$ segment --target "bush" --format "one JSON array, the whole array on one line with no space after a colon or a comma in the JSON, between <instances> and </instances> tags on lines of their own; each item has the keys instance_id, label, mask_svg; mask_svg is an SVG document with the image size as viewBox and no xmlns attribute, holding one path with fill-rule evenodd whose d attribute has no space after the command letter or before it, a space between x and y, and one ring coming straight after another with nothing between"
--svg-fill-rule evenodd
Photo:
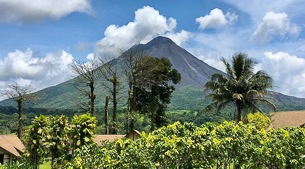
<instances>
[{"instance_id":1,"label":"bush","mask_svg":"<svg viewBox=\"0 0 305 169\"><path fill-rule=\"evenodd\" d=\"M142 133L141 138L133 142L127 139L120 139L112 143L104 143L102 147L98 147L94 144L89 146L84 146L72 156L72 161L66 166L70 168L211 168L234 165L238 168L303 168L305 164L303 156L305 153L305 130L302 128L290 128L266 131L257 129L254 125L230 122L225 122L221 124L217 125L210 123L197 128L191 123L187 123L181 124L177 121L176 123L159 129L149 134Z\"/></svg>"}]
</instances>

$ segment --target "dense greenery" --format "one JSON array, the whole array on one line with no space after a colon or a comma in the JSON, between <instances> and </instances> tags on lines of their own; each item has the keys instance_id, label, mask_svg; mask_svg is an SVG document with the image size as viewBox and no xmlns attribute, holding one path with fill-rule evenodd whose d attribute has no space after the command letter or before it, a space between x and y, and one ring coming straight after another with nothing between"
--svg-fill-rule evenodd
<instances>
[{"instance_id":1,"label":"dense greenery","mask_svg":"<svg viewBox=\"0 0 305 169\"><path fill-rule=\"evenodd\" d=\"M253 124L259 129L268 129L266 128L270 127L271 122L270 117L269 119L266 115L259 112L254 112L256 113L251 113L247 114L247 115L243 120L245 123L249 123Z\"/></svg>"},{"instance_id":2,"label":"dense greenery","mask_svg":"<svg viewBox=\"0 0 305 169\"><path fill-rule=\"evenodd\" d=\"M35 162L31 160L39 159L37 162L41 163L43 158L52 156L54 161L53 168L62 168L79 169L90 168L95 169L106 168L110 169L119 168L137 168L141 169L166 168L223 168L286 169L291 168L300 169L305 166L305 129L299 128L269 129L271 130L258 129L254 124L245 124L226 121L217 125L213 123L207 123L198 127L191 123L186 123L182 124L178 122L159 129L147 134L143 132L140 138L135 141L128 139L119 139L113 142L103 142L102 146L98 147L96 143L92 142L95 120L88 115L84 115L74 117L74 121L64 129L66 135L80 146L76 149L74 144L70 144L69 138L63 137L61 132L55 132L51 130L50 124L59 124L66 121L64 117L36 117L32 124L27 131L27 135L31 135L24 155L20 160L12 165L21 169L35 168ZM77 124L83 130L75 138L71 131L73 124ZM51 140L61 135L62 140L57 142L59 151L52 151L53 142ZM61 152L60 155L53 156L55 152ZM74 150L71 154L69 153L72 147Z\"/></svg>"},{"instance_id":3,"label":"dense greenery","mask_svg":"<svg viewBox=\"0 0 305 169\"><path fill-rule=\"evenodd\" d=\"M171 96L175 89L173 84L177 84L181 80L181 76L176 69L171 69L172 65L169 60L170 59L164 58L159 59L151 57L143 56L136 62L138 66L139 63L144 66L140 71L135 74L137 83L133 87L133 95L135 98L135 110L143 114L147 114L150 118L151 123L150 127L152 132L157 126L157 128L163 126L167 123L165 111L167 106L170 102Z\"/></svg>"},{"instance_id":4,"label":"dense greenery","mask_svg":"<svg viewBox=\"0 0 305 169\"><path fill-rule=\"evenodd\" d=\"M104 142L102 147L98 147L96 144L86 145L73 154L72 160L65 166L68 168L211 168L220 167L255 168L259 169L270 168L275 168L279 169L286 168L290 168L299 169L304 167L305 163L305 159L303 158L305 146L305 129L301 128L290 128L274 130L272 129L267 131L258 129L252 125L237 124L233 122L225 122L218 125L210 123L197 127L190 123L186 123L182 124L178 122L166 127L163 127L149 134L142 133L142 137L134 142L128 139L121 139L111 143Z\"/></svg>"},{"instance_id":5,"label":"dense greenery","mask_svg":"<svg viewBox=\"0 0 305 169\"><path fill-rule=\"evenodd\" d=\"M71 162L66 165L72 168L211 168L234 165L243 168L255 168L259 169L266 168L289 168L300 169L304 167L305 163L305 159L303 156L305 153L305 128L290 128L275 130L258 130L255 126L251 125L237 124L233 122L227 122L217 125L209 123L197 128L191 123L182 124L178 122L171 125L159 129L149 134L142 133L142 137L134 142L130 140L118 140L113 143L104 143L102 147L98 147L95 145L89 145L82 147L79 151L74 154Z\"/></svg>"},{"instance_id":6,"label":"dense greenery","mask_svg":"<svg viewBox=\"0 0 305 169\"><path fill-rule=\"evenodd\" d=\"M25 142L26 147L25 151L21 159L19 160L21 168L31 168L35 169L39 167L46 158L50 159L52 168L62 168L69 160L70 156L76 151L85 145L93 143L93 138L96 131L96 119L89 114L84 114L82 115L75 115L70 123L68 121L66 116L53 116L47 117L42 115L35 117L31 124L27 129L25 133L24 144Z\"/></svg>"}]
</instances>

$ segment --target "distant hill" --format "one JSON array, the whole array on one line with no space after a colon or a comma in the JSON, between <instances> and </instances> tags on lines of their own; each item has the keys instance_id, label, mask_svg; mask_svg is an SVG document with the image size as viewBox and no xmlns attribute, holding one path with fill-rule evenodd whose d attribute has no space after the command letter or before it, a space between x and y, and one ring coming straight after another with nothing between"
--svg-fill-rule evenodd
<instances>
[{"instance_id":1,"label":"distant hill","mask_svg":"<svg viewBox=\"0 0 305 169\"><path fill-rule=\"evenodd\" d=\"M202 90L204 89L197 88L193 86L185 86L176 89L171 100L172 101L169 107L172 110L199 110L205 107L210 101L210 100L204 97L206 93ZM303 98L298 98L291 96L284 95L280 93L274 92L270 92L269 94L271 98L273 98L278 112L279 111L284 111L301 110L305 110L305 99Z\"/></svg>"},{"instance_id":2,"label":"distant hill","mask_svg":"<svg viewBox=\"0 0 305 169\"><path fill-rule=\"evenodd\" d=\"M206 93L202 90L204 85L210 78L213 73L224 73L217 69L210 66L201 60L200 60L185 50L174 43L171 39L163 37L157 37L146 44L140 44L132 47L129 51L133 51L145 53L147 55L159 58L164 57L168 58L171 62L174 68L178 70L182 78L180 84L178 84L172 98L172 102L169 106L169 109L174 110L179 110L184 109L191 110L204 108L209 101L204 97ZM37 104L32 106L36 107L63 109L78 109L77 105L84 99L75 88L78 84L77 80L75 78L60 84L36 92L43 98ZM278 93L273 93L271 97L275 98L277 107L282 111L285 110L305 110L305 99L288 96ZM96 104L97 109L104 107L105 93L101 86L97 86L96 90L97 95ZM122 67L122 56L110 61L111 66ZM6 106L15 105L9 100L5 100L0 102L0 106ZM102 79L98 79L95 84L100 84ZM120 103L123 104L127 102L125 101ZM123 100L127 100L124 96Z\"/></svg>"}]
</instances>

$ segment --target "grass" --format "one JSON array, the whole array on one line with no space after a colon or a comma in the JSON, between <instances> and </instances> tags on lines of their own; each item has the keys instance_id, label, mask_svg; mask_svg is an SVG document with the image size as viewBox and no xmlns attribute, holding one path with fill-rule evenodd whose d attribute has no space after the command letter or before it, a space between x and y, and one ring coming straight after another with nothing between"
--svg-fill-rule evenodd
<instances>
[{"instance_id":1,"label":"grass","mask_svg":"<svg viewBox=\"0 0 305 169\"><path fill-rule=\"evenodd\" d=\"M51 169L51 163L49 160L48 162L44 162L42 165L41 164L39 168L42 169Z\"/></svg>"},{"instance_id":2,"label":"grass","mask_svg":"<svg viewBox=\"0 0 305 169\"><path fill-rule=\"evenodd\" d=\"M192 112L189 110L171 110L173 111L168 111L168 113L175 113L180 114Z\"/></svg>"}]
</instances>

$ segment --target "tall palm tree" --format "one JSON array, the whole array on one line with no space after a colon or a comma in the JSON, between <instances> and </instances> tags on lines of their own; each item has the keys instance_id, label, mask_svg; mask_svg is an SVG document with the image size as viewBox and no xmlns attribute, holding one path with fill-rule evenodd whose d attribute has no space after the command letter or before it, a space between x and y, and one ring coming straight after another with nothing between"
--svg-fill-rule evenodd
<instances>
[{"instance_id":1,"label":"tall palm tree","mask_svg":"<svg viewBox=\"0 0 305 169\"><path fill-rule=\"evenodd\" d=\"M205 89L210 92L206 95L212 99L212 103L206 107L206 111L216 107L218 113L222 109L230 104L234 104L236 108L235 119L237 122L241 121L242 114L249 112L256 111L262 112L256 103L264 103L269 106L275 109L275 107L271 99L266 97L267 90L273 88L271 77L262 71L254 72L254 66L256 63L253 59L249 58L246 53L236 53L232 59L231 64L227 62L223 57L222 60L226 68L226 75L219 74L217 73L212 75L211 80L205 84Z\"/></svg>"}]
</instances>

